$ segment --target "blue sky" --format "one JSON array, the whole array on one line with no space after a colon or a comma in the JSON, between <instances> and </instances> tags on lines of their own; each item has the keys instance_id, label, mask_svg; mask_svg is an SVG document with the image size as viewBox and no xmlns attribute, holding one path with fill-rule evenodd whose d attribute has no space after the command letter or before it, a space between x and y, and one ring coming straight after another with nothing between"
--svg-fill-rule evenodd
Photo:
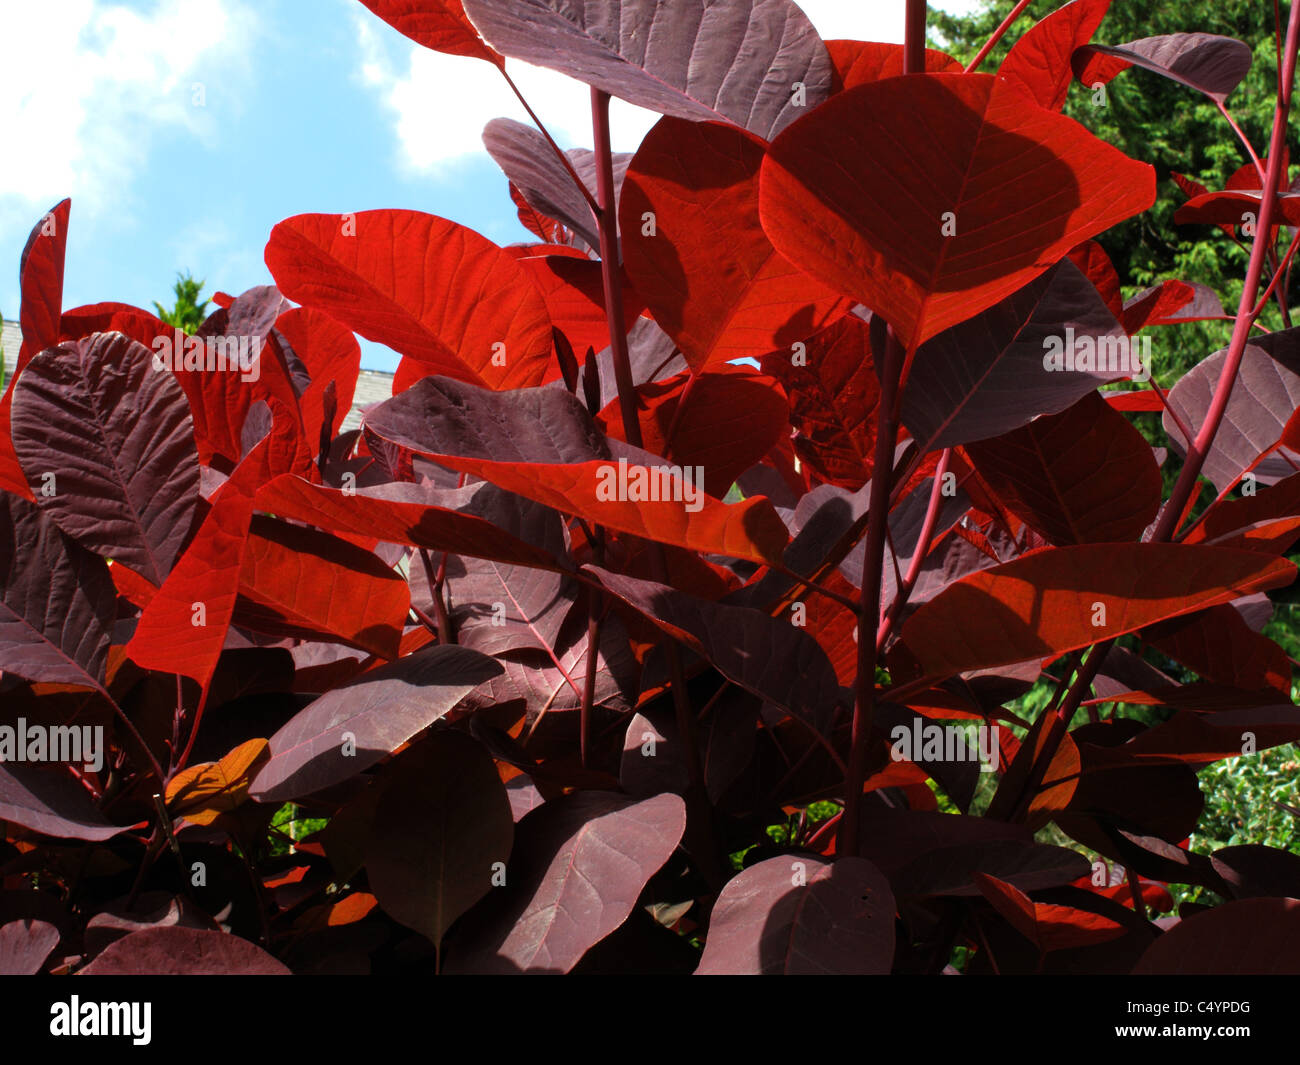
<instances>
[{"instance_id":1,"label":"blue sky","mask_svg":"<svg viewBox=\"0 0 1300 1065\"><path fill-rule=\"evenodd\" d=\"M155 299L169 306L176 272L187 270L206 282L205 293L271 283L262 250L273 224L294 214L399 207L426 211L468 225L501 245L529 238L516 221L503 176L484 151L478 134L498 114L527 121L499 74L487 62L429 53L392 30L353 0L47 0L4 5L5 57L0 77L0 314L18 316L18 261L29 230L51 205L72 196L64 306L115 300L150 308ZM511 62L512 75L562 146L590 146L587 88L560 76ZM807 0L801 4L824 37L901 41L903 0ZM632 151L655 117L615 101L614 148ZM381 346L363 342L363 365L392 370L397 356ZM975 0L952 0L939 6L955 11L974 8Z\"/></svg>"}]
</instances>

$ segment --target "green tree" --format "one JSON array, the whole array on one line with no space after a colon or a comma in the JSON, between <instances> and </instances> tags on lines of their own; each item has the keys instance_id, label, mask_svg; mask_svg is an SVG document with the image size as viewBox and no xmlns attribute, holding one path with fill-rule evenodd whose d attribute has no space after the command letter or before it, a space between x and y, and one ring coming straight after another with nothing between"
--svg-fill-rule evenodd
<instances>
[{"instance_id":1,"label":"green tree","mask_svg":"<svg viewBox=\"0 0 1300 1065\"><path fill-rule=\"evenodd\" d=\"M209 301L205 299L201 304L197 301L205 282L196 280L188 272L178 275L173 288L175 303L171 310L166 309L155 300L154 305L161 320L174 328L179 328L187 334L194 334L206 316L206 311Z\"/></svg>"},{"instance_id":2,"label":"green tree","mask_svg":"<svg viewBox=\"0 0 1300 1065\"><path fill-rule=\"evenodd\" d=\"M1229 315L1235 311L1249 253L1225 234L1209 225L1178 226L1172 215L1186 199L1170 176L1177 171L1213 189L1222 189L1229 176L1251 160L1224 118L1205 96L1151 72L1132 67L1107 84L1105 105L1094 104L1094 93L1075 81L1064 111L1103 140L1157 170L1157 201L1151 210L1108 231L1099 240L1115 264L1127 296L1167 278L1201 282L1219 294ZM1275 101L1277 66L1273 4L1265 0L1206 0L1164 5L1116 1L1093 39L1099 43L1120 44L1139 38L1181 32L1204 32L1243 39L1255 52L1251 71L1228 99L1228 109L1261 154L1267 149ZM1230 323L1198 323L1154 330L1153 350L1156 380L1168 387L1199 361L1228 343ZM930 19L933 43L967 64L1014 5L1013 0L985 0L982 10L962 18L935 11ZM994 72L1012 44L1036 21L1062 4L1046 0L1031 6L1032 16L1022 14L979 69ZM1275 304L1262 320L1269 329L1279 328L1282 319ZM1288 292L1288 305L1294 305L1294 292Z\"/></svg>"}]
</instances>

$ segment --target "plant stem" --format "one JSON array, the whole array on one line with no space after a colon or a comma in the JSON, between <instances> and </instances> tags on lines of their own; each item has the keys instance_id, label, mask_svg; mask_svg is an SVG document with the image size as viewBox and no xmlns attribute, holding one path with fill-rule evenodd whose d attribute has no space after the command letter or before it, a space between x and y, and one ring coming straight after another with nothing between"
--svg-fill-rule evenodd
<instances>
[{"instance_id":1,"label":"plant stem","mask_svg":"<svg viewBox=\"0 0 1300 1065\"><path fill-rule=\"evenodd\" d=\"M904 51L904 70L907 74L924 72L926 68L925 57L927 6L926 0L907 0ZM1022 0L1027 4L1030 0Z\"/></svg>"},{"instance_id":2,"label":"plant stem","mask_svg":"<svg viewBox=\"0 0 1300 1065\"><path fill-rule=\"evenodd\" d=\"M966 73L970 73L976 70L1017 19L1028 7L1032 0L1020 0L995 31L966 68Z\"/></svg>"},{"instance_id":3,"label":"plant stem","mask_svg":"<svg viewBox=\"0 0 1300 1065\"><path fill-rule=\"evenodd\" d=\"M896 586L895 597L884 621L879 628L876 639L878 655L907 603L928 553L942 504L942 488L953 451L949 448L943 451L935 472L929 500L921 531L906 576Z\"/></svg>"},{"instance_id":4,"label":"plant stem","mask_svg":"<svg viewBox=\"0 0 1300 1065\"><path fill-rule=\"evenodd\" d=\"M1275 113L1259 218L1233 332L1215 393L1201 429L1189 446L1185 462L1167 505L1161 514L1150 538L1152 542L1167 542L1172 539L1182 509L1192 495L1210 448L1222 422L1236 379L1256 314L1255 307L1265 259L1272 240L1271 228L1277 205L1276 192L1279 183L1296 65L1297 35L1300 31L1300 3L1293 3L1289 19L1283 69L1280 73L1279 100Z\"/></svg>"},{"instance_id":5,"label":"plant stem","mask_svg":"<svg viewBox=\"0 0 1300 1065\"><path fill-rule=\"evenodd\" d=\"M861 797L866 774L867 750L874 715L877 655L875 634L880 623L881 582L894 471L901 379L909 356L891 327L887 327L881 380L876 441L869 501L858 626L858 659L843 821L837 829L837 854L856 856L859 850ZM911 74L925 71L925 40L927 5L925 0L907 0L904 51L904 73Z\"/></svg>"},{"instance_id":6,"label":"plant stem","mask_svg":"<svg viewBox=\"0 0 1300 1065\"><path fill-rule=\"evenodd\" d=\"M621 261L619 246L617 208L614 185L609 119L610 95L593 87L591 91L593 124L597 169L598 214L603 285L615 375L626 440L638 449L643 446L626 333L623 328L623 303Z\"/></svg>"},{"instance_id":7,"label":"plant stem","mask_svg":"<svg viewBox=\"0 0 1300 1065\"><path fill-rule=\"evenodd\" d=\"M861 599L858 624L858 658L844 814L837 836L837 853L854 857L858 853L860 805L867 760L867 750L874 714L877 655L875 635L880 625L881 578L883 567L896 436L898 427L894 409L906 352L890 327L881 374L881 394L877 409L879 413L869 501L867 534L864 548Z\"/></svg>"},{"instance_id":8,"label":"plant stem","mask_svg":"<svg viewBox=\"0 0 1300 1065\"><path fill-rule=\"evenodd\" d=\"M600 210L590 191L574 168L569 158L557 144L503 66L499 70L507 83L572 179L591 209L594 217L599 218Z\"/></svg>"}]
</instances>

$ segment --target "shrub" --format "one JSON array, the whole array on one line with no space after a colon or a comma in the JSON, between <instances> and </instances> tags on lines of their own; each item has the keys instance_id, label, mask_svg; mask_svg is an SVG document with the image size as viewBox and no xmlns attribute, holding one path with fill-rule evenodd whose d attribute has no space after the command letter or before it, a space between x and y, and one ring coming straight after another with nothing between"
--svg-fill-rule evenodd
<instances>
[{"instance_id":1,"label":"shrub","mask_svg":"<svg viewBox=\"0 0 1300 1065\"><path fill-rule=\"evenodd\" d=\"M1193 189L1176 218L1252 248L1231 342L1165 391L1147 387L1149 338L1223 312L1214 293L1172 279L1126 302L1096 236L1152 207L1155 174L1058 113L1075 75L1099 101L1112 77L1163 76L1221 103L1247 71L1252 49L1229 38L1192 34L1094 46L1107 0L1074 0L1018 39L995 76L923 49L925 5L909 0L906 45L821 40L791 0L676 3L364 0L419 43L499 65L510 55L591 82L594 150L561 151L543 131L499 119L484 134L535 243L503 249L453 221L404 209L292 217L273 228L265 255L276 285L224 296L192 337L129 305L61 306L67 200L38 222L21 262L23 347L0 411L2 688L3 956L24 971L919 973L1297 971L1284 946L1300 920L1294 855L1251 839L1209 852L1187 845L1205 809L1197 769L1300 740L1288 655L1260 630L1297 571L1286 555L1300 529L1297 330L1250 333L1265 301L1286 302L1297 208L1283 160L1300 16L1291 11L1271 145L1221 190ZM359 367L358 334L401 353L392 395L342 433ZM631 158L609 150L610 93L665 115ZM1156 411L1183 468L1166 491L1157 454L1129 420ZM1206 889L1174 921L1168 883Z\"/></svg>"}]
</instances>

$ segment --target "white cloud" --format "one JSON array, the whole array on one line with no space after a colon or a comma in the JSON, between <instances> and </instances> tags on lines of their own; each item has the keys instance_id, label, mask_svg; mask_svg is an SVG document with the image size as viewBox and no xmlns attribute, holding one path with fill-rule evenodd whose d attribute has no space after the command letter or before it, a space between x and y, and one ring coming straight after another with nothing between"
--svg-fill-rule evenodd
<instances>
[{"instance_id":1,"label":"white cloud","mask_svg":"<svg viewBox=\"0 0 1300 1065\"><path fill-rule=\"evenodd\" d=\"M5 47L0 69L0 125L7 148L7 164L0 169L0 232L34 223L33 212L45 209L62 196L72 195L78 216L85 219L129 212L133 177L149 165L149 141L160 131L178 127L205 141L214 133L208 110L220 103L231 104L247 68L246 44L254 38L252 9L246 0L158 0L147 10L91 0L48 2L6 4L3 16ZM202 85L205 106L196 106L196 85Z\"/></svg>"},{"instance_id":2,"label":"white cloud","mask_svg":"<svg viewBox=\"0 0 1300 1065\"><path fill-rule=\"evenodd\" d=\"M391 119L398 146L398 164L409 173L443 176L457 163L482 154L481 131L492 118L506 117L529 123L528 116L494 66L477 59L444 55L406 41L366 10L353 11L360 57L356 77L378 95ZM562 147L591 145L589 87L557 73L508 60L509 72L527 100ZM902 42L903 35L903 1L801 0L800 4L823 37ZM611 130L614 150L633 151L659 116L616 99L611 108ZM966 13L977 7L977 0L947 0L936 5L954 13Z\"/></svg>"}]
</instances>

